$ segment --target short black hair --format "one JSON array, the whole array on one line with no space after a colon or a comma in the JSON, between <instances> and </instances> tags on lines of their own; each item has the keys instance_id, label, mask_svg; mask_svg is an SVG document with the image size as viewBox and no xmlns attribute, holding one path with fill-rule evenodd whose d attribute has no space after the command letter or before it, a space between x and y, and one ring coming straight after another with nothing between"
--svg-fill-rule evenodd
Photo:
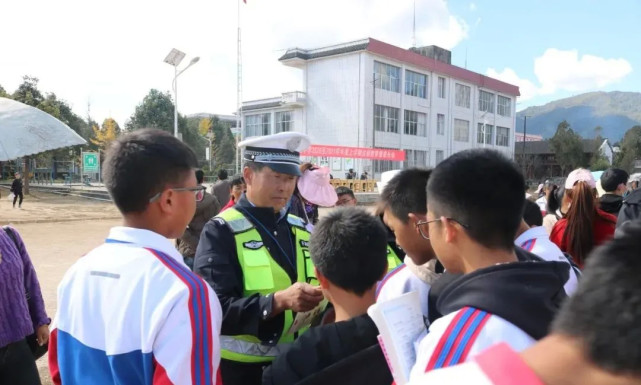
<instances>
[{"instance_id":1,"label":"short black hair","mask_svg":"<svg viewBox=\"0 0 641 385\"><path fill-rule=\"evenodd\" d=\"M525 199L525 205L524 209L523 218L527 225L531 227L542 226L543 222L543 216L540 207L536 203L529 200Z\"/></svg>"},{"instance_id":2,"label":"short black hair","mask_svg":"<svg viewBox=\"0 0 641 385\"><path fill-rule=\"evenodd\" d=\"M310 248L311 258L315 266L329 281L345 290L349 291L361 296L381 279L387 268L387 234L380 220L362 208L348 207L336 209L320 220L315 227L310 240Z\"/></svg>"},{"instance_id":3,"label":"short black hair","mask_svg":"<svg viewBox=\"0 0 641 385\"><path fill-rule=\"evenodd\" d=\"M421 168L411 168L402 171L397 174L387 183L380 196L380 202L383 209L388 208L392 214L404 223L409 223L408 213L427 214L427 206L426 187L432 170Z\"/></svg>"},{"instance_id":4,"label":"short black hair","mask_svg":"<svg viewBox=\"0 0 641 385\"><path fill-rule=\"evenodd\" d=\"M264 168L268 166L264 163L251 161L247 161L244 163L244 167L247 167L253 171L258 172L259 172Z\"/></svg>"},{"instance_id":5,"label":"short black hair","mask_svg":"<svg viewBox=\"0 0 641 385\"><path fill-rule=\"evenodd\" d=\"M202 184L204 180L204 173L201 169L195 171L195 176L198 184Z\"/></svg>"},{"instance_id":6,"label":"short black hair","mask_svg":"<svg viewBox=\"0 0 641 385\"><path fill-rule=\"evenodd\" d=\"M615 191L620 184L627 184L629 178L629 174L625 171L621 169L617 168L609 168L603 172L600 178L601 184L604 191L609 192Z\"/></svg>"},{"instance_id":7,"label":"short black hair","mask_svg":"<svg viewBox=\"0 0 641 385\"><path fill-rule=\"evenodd\" d=\"M336 188L336 193L338 197L345 195L349 195L351 198L355 198L354 191L349 188L345 186L340 186Z\"/></svg>"},{"instance_id":8,"label":"short black hair","mask_svg":"<svg viewBox=\"0 0 641 385\"><path fill-rule=\"evenodd\" d=\"M231 181L231 182L230 186L233 187L239 185L245 184L244 178L241 176L235 176Z\"/></svg>"},{"instance_id":9,"label":"short black hair","mask_svg":"<svg viewBox=\"0 0 641 385\"><path fill-rule=\"evenodd\" d=\"M197 158L193 151L185 144L165 131L154 129L139 129L121 136L114 140L107 151L104 163L103 176L105 185L115 204L122 213L143 212L147 207L151 198L156 194L162 191L167 185L180 184L197 165Z\"/></svg>"},{"instance_id":10,"label":"short black hair","mask_svg":"<svg viewBox=\"0 0 641 385\"><path fill-rule=\"evenodd\" d=\"M553 333L569 336L577 339L585 350L585 354L592 363L603 370L620 375L641 376L641 279L641 259L638 254L641 247L641 222L636 222L622 228L614 240L594 250L586 261L585 269L577 290L562 307L552 326Z\"/></svg>"},{"instance_id":11,"label":"short black hair","mask_svg":"<svg viewBox=\"0 0 641 385\"><path fill-rule=\"evenodd\" d=\"M228 172L224 169L220 169L218 172L217 177L218 175L218 179L222 180L226 180L228 177Z\"/></svg>"},{"instance_id":12,"label":"short black hair","mask_svg":"<svg viewBox=\"0 0 641 385\"><path fill-rule=\"evenodd\" d=\"M431 209L438 217L443 216L451 218L464 225L470 237L487 248L498 248L512 251L514 247L513 241L522 219L523 212L525 183L523 175L516 164L497 151L489 149L471 149L456 153L438 164L431 174L427 186L427 196Z\"/></svg>"},{"instance_id":13,"label":"short black hair","mask_svg":"<svg viewBox=\"0 0 641 385\"><path fill-rule=\"evenodd\" d=\"M559 186L553 184L550 190L547 195L546 208L547 213L550 214L556 215L556 211L561 209L563 197L565 193L565 189L563 185Z\"/></svg>"}]
</instances>

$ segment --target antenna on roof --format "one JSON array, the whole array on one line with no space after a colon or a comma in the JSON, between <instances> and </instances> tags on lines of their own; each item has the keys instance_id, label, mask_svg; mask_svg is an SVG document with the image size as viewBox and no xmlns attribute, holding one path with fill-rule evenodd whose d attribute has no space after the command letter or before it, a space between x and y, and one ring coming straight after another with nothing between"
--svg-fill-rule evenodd
<instances>
[{"instance_id":1,"label":"antenna on roof","mask_svg":"<svg viewBox=\"0 0 641 385\"><path fill-rule=\"evenodd\" d=\"M412 45L415 49L416 47L416 0L414 0L413 5L414 5L413 10L413 28Z\"/></svg>"}]
</instances>

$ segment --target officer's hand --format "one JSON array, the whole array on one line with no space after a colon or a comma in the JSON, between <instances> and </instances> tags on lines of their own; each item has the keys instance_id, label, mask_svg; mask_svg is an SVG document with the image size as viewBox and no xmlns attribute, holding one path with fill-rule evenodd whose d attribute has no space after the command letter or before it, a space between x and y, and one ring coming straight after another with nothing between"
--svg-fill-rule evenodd
<instances>
[{"instance_id":1,"label":"officer's hand","mask_svg":"<svg viewBox=\"0 0 641 385\"><path fill-rule=\"evenodd\" d=\"M279 313L285 310L292 310L295 312L302 312L311 310L317 306L323 299L323 294L321 289L306 283L302 283L298 282L291 286L285 290L274 293L274 313Z\"/></svg>"}]
</instances>

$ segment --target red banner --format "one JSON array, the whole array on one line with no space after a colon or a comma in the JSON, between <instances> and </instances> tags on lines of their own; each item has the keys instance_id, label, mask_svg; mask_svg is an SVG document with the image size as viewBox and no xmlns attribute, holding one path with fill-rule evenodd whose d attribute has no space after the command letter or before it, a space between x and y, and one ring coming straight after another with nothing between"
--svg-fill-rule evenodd
<instances>
[{"instance_id":1,"label":"red banner","mask_svg":"<svg viewBox=\"0 0 641 385\"><path fill-rule=\"evenodd\" d=\"M307 150L301 153L301 156L318 157L349 158L371 159L378 160L400 161L404 161L406 158L404 150L396 150L372 148L349 147L341 146L317 145L311 145Z\"/></svg>"}]
</instances>

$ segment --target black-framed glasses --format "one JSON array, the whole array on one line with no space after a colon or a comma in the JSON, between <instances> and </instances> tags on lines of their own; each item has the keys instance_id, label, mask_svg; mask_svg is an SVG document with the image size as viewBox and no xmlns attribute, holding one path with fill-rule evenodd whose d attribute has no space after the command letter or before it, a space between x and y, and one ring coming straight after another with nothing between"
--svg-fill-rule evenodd
<instances>
[{"instance_id":1,"label":"black-framed glasses","mask_svg":"<svg viewBox=\"0 0 641 385\"><path fill-rule=\"evenodd\" d=\"M170 188L170 190L178 192L185 191L190 191L194 193L196 202L199 202L203 200L205 193L206 187L202 186L196 186L196 187L174 188ZM149 203L151 203L159 199L163 192L159 192L149 199Z\"/></svg>"},{"instance_id":2,"label":"black-framed glasses","mask_svg":"<svg viewBox=\"0 0 641 385\"><path fill-rule=\"evenodd\" d=\"M430 223L437 222L441 220L441 218L437 218L439 219L427 220L422 220L418 221L415 225L419 232L422 237L426 240L430 240L429 235L430 234L426 235L423 231L422 226L427 225ZM450 217L446 217L445 219L452 221L458 224L462 227L466 229L470 229L468 225L464 224L459 221L455 219Z\"/></svg>"}]
</instances>

